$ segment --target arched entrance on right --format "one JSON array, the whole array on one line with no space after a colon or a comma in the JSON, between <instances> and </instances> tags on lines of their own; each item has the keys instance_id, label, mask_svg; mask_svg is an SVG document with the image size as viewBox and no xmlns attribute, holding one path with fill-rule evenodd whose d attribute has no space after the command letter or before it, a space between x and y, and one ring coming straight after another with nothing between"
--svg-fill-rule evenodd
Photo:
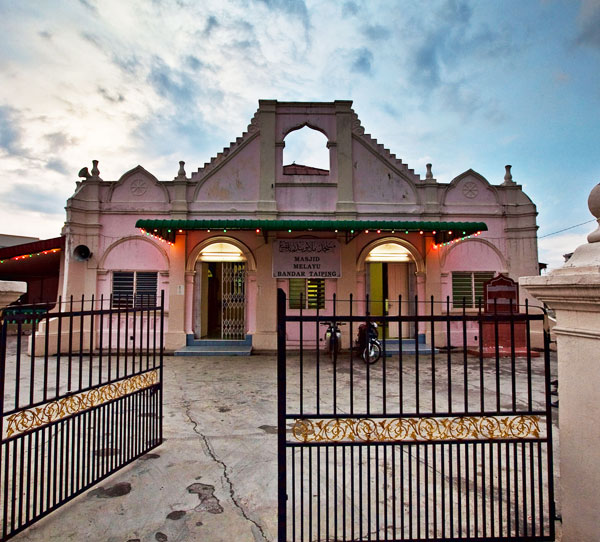
<instances>
[{"instance_id":1,"label":"arched entrance on right","mask_svg":"<svg viewBox=\"0 0 600 542\"><path fill-rule=\"evenodd\" d=\"M414 303L410 303L417 293L417 282L416 278L417 264L413 250L393 238L382 241L368 250L364 259L365 269L365 291L369 298L369 312L374 316L380 316L386 314L393 316L400 314L405 315L411 315L415 313ZM409 338L415 338L415 324L407 322L403 323L401 330L398 324L392 322L383 332L386 338L394 339Z\"/></svg>"}]
</instances>

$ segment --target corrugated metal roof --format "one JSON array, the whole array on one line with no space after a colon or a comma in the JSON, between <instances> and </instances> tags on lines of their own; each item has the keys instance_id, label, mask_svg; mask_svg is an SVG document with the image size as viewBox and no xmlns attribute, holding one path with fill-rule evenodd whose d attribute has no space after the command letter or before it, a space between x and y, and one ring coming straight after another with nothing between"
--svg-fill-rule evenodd
<instances>
[{"instance_id":1,"label":"corrugated metal roof","mask_svg":"<svg viewBox=\"0 0 600 542\"><path fill-rule=\"evenodd\" d=\"M64 235L59 237L36 241L8 247L0 248L0 259L4 260L19 256L31 254L35 254L54 249L60 248L64 248L65 244L65 239Z\"/></svg>"}]
</instances>

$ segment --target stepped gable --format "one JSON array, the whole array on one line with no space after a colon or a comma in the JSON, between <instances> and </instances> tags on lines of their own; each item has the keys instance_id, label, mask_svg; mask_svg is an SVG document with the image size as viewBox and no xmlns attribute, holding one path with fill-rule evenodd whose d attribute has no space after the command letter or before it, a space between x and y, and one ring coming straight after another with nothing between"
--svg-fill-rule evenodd
<instances>
[{"instance_id":1,"label":"stepped gable","mask_svg":"<svg viewBox=\"0 0 600 542\"><path fill-rule=\"evenodd\" d=\"M195 172L191 174L191 180L194 181L202 180L204 178L211 172L220 165L225 162L228 156L243 147L257 135L259 130L257 117L258 111L257 110L246 130L238 137L209 161L207 162Z\"/></svg>"},{"instance_id":2,"label":"stepped gable","mask_svg":"<svg viewBox=\"0 0 600 542\"><path fill-rule=\"evenodd\" d=\"M416 182L420 181L421 179L419 174L415 174L414 169L411 169L398 158L390 150L386 148L374 138L370 134L366 134L361 122L356 113L352 109L353 119L352 131L354 136L358 138L372 148L380 155L388 160L392 166L399 170L408 177L411 181Z\"/></svg>"}]
</instances>

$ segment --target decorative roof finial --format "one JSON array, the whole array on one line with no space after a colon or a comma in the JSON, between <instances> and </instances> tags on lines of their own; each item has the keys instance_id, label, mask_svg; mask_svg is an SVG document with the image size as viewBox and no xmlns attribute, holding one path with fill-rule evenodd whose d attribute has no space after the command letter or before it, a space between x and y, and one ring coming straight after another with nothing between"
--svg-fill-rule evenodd
<instances>
[{"instance_id":1,"label":"decorative roof finial","mask_svg":"<svg viewBox=\"0 0 600 542\"><path fill-rule=\"evenodd\" d=\"M512 174L511 171L512 166L510 165L506 165L505 168L506 171L504 177L504 185L512 185L516 184L513 180Z\"/></svg>"},{"instance_id":2,"label":"decorative roof finial","mask_svg":"<svg viewBox=\"0 0 600 542\"><path fill-rule=\"evenodd\" d=\"M92 177L97 178L99 177L100 173L100 172L98 168L98 160L92 160L93 168L92 166L91 173Z\"/></svg>"},{"instance_id":3,"label":"decorative roof finial","mask_svg":"<svg viewBox=\"0 0 600 542\"><path fill-rule=\"evenodd\" d=\"M588 243L600 242L600 183L594 187L590 193L588 200L588 207L592 215L597 219L598 223L598 228L587 236Z\"/></svg>"},{"instance_id":4,"label":"decorative roof finial","mask_svg":"<svg viewBox=\"0 0 600 542\"><path fill-rule=\"evenodd\" d=\"M179 164L178 177L186 177L186 172L184 167L185 163L184 161L179 161Z\"/></svg>"},{"instance_id":5,"label":"decorative roof finial","mask_svg":"<svg viewBox=\"0 0 600 542\"><path fill-rule=\"evenodd\" d=\"M432 165L431 163L427 163L426 166L426 179L433 179L432 169Z\"/></svg>"}]
</instances>

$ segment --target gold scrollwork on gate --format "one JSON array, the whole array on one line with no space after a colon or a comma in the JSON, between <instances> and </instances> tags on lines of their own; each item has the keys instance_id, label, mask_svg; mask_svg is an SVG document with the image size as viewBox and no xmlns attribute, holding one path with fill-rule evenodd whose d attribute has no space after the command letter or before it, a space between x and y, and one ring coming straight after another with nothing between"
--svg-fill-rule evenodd
<instances>
[{"instance_id":1,"label":"gold scrollwork on gate","mask_svg":"<svg viewBox=\"0 0 600 542\"><path fill-rule=\"evenodd\" d=\"M346 419L296 419L291 431L295 439L302 442L338 442L343 441L368 442L411 441L435 441L485 439L517 439L540 438L540 417L533 415L517 415L513 416L450 417L396 418L376 419L368 418Z\"/></svg>"},{"instance_id":2,"label":"gold scrollwork on gate","mask_svg":"<svg viewBox=\"0 0 600 542\"><path fill-rule=\"evenodd\" d=\"M6 434L7 438L17 433L22 433L50 423L132 393L155 385L159 380L158 370L154 370L142 374L136 375L126 379L95 388L85 392L59 399L40 406L16 412L7 417L7 423Z\"/></svg>"}]
</instances>

